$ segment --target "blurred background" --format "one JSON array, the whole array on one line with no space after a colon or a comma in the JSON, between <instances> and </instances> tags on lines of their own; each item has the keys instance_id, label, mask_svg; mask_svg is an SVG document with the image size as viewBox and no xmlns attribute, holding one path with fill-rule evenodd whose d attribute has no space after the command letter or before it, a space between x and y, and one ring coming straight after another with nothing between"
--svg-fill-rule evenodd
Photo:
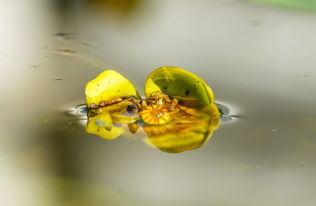
<instances>
[{"instance_id":1,"label":"blurred background","mask_svg":"<svg viewBox=\"0 0 316 206\"><path fill-rule=\"evenodd\" d=\"M312 205L315 201L314 192L316 188L316 113L314 92L316 88L316 0L146 0L0 0L0 90L1 94L0 109L0 205L15 206L61 206L174 205L188 206L195 205L232 205L283 206ZM228 121L223 121L211 140L200 149L177 154L169 154L146 146L143 142L144 135L108 140L86 133L84 115L77 115L73 108L85 102L84 92L85 84L105 69L114 69L128 77L141 93L147 76L152 70L165 65L178 66L194 73L203 78L214 91L216 102L227 106L234 117Z\"/></svg>"}]
</instances>

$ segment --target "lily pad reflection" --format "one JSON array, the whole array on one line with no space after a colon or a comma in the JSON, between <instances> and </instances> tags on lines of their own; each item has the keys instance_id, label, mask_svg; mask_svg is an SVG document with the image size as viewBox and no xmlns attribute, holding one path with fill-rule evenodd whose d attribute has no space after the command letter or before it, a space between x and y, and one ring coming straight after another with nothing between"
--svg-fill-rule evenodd
<instances>
[{"instance_id":1,"label":"lily pad reflection","mask_svg":"<svg viewBox=\"0 0 316 206\"><path fill-rule=\"evenodd\" d=\"M200 111L196 111L192 114L180 110L174 113L174 119L170 123L162 125L146 125L142 127L146 133L148 137L145 141L150 145L159 149L165 152L176 153L196 149L202 146L211 136L214 130L218 129L219 123L219 118L220 114L217 108L213 103Z\"/></svg>"}]
</instances>

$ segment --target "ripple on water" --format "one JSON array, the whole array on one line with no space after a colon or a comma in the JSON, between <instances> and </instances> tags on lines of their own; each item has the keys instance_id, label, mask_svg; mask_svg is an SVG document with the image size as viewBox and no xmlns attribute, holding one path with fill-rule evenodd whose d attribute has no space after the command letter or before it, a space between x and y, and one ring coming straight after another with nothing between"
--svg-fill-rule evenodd
<instances>
[{"instance_id":1,"label":"ripple on water","mask_svg":"<svg viewBox=\"0 0 316 206\"><path fill-rule=\"evenodd\" d=\"M73 116L82 117L79 119L85 118L83 119L87 119L87 109L86 104L81 104L74 107L71 107L67 112L68 115ZM237 118L237 116L231 114L231 109L227 106L223 104L219 103L215 103L219 110L221 114L221 120L224 121L229 121L233 119Z\"/></svg>"},{"instance_id":2,"label":"ripple on water","mask_svg":"<svg viewBox=\"0 0 316 206\"><path fill-rule=\"evenodd\" d=\"M87 109L86 104L82 104L69 108L66 112L66 114L70 116L78 117L78 119L87 119Z\"/></svg>"}]
</instances>

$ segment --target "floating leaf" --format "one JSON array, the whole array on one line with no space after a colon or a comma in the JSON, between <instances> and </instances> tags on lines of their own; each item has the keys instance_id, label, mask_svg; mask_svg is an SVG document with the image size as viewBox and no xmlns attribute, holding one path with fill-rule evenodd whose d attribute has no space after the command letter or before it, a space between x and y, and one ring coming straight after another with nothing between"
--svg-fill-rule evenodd
<instances>
[{"instance_id":1,"label":"floating leaf","mask_svg":"<svg viewBox=\"0 0 316 206\"><path fill-rule=\"evenodd\" d=\"M85 91L86 101L88 108L92 108L101 104L107 102L118 99L124 97L128 97L133 96L138 97L138 94L135 88L130 81L119 73L115 71L111 70L106 70L101 73L94 79L87 83Z\"/></svg>"},{"instance_id":2,"label":"floating leaf","mask_svg":"<svg viewBox=\"0 0 316 206\"><path fill-rule=\"evenodd\" d=\"M181 103L188 106L197 107L201 107L206 106L214 102L214 97L213 93L206 83L199 77L192 73L177 67L169 66L161 67L154 71L148 76L145 87L145 92L146 98L150 98L154 94L157 92L162 92L173 98L180 99Z\"/></svg>"}]
</instances>

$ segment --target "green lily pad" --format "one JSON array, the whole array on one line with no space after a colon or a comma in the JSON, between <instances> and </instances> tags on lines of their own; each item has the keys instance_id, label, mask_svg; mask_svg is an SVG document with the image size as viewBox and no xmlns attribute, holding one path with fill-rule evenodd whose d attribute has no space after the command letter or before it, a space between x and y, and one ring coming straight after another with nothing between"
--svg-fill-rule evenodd
<instances>
[{"instance_id":1,"label":"green lily pad","mask_svg":"<svg viewBox=\"0 0 316 206\"><path fill-rule=\"evenodd\" d=\"M151 95L157 92L162 92L166 94L172 98L176 98L180 100L182 104L189 106L196 107L203 107L208 105L214 103L214 96L212 91L204 81L200 78L194 74L183 69L177 67L169 66L165 66L159 68L151 73L148 77L145 86L145 92L146 98L150 98Z\"/></svg>"}]
</instances>

